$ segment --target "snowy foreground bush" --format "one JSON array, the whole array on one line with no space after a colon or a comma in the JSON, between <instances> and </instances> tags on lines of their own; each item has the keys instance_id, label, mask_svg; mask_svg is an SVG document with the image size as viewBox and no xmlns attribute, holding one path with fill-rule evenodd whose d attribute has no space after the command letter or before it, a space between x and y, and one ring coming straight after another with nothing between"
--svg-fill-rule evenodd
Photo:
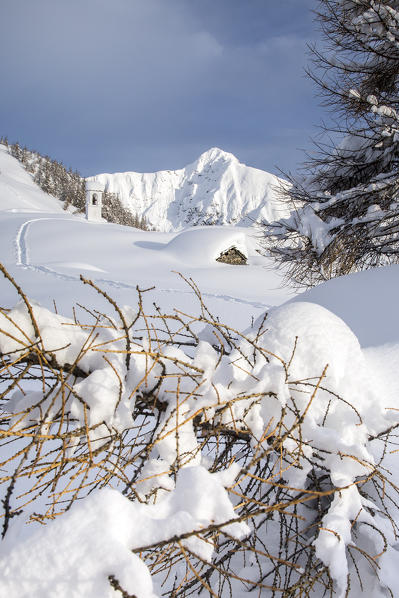
<instances>
[{"instance_id":1,"label":"snowy foreground bush","mask_svg":"<svg viewBox=\"0 0 399 598\"><path fill-rule=\"evenodd\" d=\"M21 300L11 311L3 309L0 314L1 387L1 434L2 541L0 545L0 595L10 598L81 598L179 596L387 596L397 566L398 496L384 459L395 449L391 438L399 420L399 412L384 403L384 388L377 387L355 336L341 320L320 306L299 302L272 310L241 334L212 317L193 282L187 281L199 301L199 315L192 317L182 313L165 314L156 305L150 315L143 308L148 292L139 290L136 308L119 307L90 281L82 280L109 301L110 313L104 314L80 308L72 321L29 301L3 268L3 273L18 290Z\"/></svg>"}]
</instances>

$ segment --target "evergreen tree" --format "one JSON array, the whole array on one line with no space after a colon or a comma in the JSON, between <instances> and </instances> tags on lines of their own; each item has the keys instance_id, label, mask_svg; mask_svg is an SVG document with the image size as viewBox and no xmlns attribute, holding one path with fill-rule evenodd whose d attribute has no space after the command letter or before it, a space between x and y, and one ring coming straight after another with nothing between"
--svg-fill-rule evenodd
<instances>
[{"instance_id":1,"label":"evergreen tree","mask_svg":"<svg viewBox=\"0 0 399 598\"><path fill-rule=\"evenodd\" d=\"M288 265L289 274L297 284L312 284L321 280L360 269L399 261L399 0L319 0L317 15L325 44L322 48L312 47L313 67L308 73L321 90L325 105L332 109L339 123L336 127L331 127L330 133L342 140L337 144L318 144L316 154L304 165L304 176L288 177L292 186L281 189L283 200L291 202L293 209L291 217L266 228L266 245L279 261Z\"/></svg>"},{"instance_id":2,"label":"evergreen tree","mask_svg":"<svg viewBox=\"0 0 399 598\"><path fill-rule=\"evenodd\" d=\"M23 159L22 158L22 150L18 142L16 142L10 146L10 152L12 156L19 160Z\"/></svg>"},{"instance_id":3,"label":"evergreen tree","mask_svg":"<svg viewBox=\"0 0 399 598\"><path fill-rule=\"evenodd\" d=\"M109 192L104 192L102 202L102 217L106 219L109 222L137 228L144 230L149 230L147 222L143 215L141 218L136 214L125 208L119 198L118 194Z\"/></svg>"}]
</instances>

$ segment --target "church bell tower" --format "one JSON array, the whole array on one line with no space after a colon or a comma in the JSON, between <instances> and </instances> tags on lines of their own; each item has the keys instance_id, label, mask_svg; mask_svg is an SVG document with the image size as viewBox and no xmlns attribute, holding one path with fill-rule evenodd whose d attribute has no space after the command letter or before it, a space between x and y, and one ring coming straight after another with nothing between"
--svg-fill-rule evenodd
<instances>
[{"instance_id":1,"label":"church bell tower","mask_svg":"<svg viewBox=\"0 0 399 598\"><path fill-rule=\"evenodd\" d=\"M101 221L102 201L102 197L104 189L104 185L96 181L86 181L86 219L89 221Z\"/></svg>"}]
</instances>

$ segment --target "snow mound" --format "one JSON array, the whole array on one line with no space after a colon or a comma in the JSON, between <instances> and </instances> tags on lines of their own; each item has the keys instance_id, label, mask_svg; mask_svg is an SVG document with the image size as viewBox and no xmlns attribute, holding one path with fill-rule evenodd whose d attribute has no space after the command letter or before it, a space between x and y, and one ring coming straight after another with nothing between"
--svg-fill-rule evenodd
<instances>
[{"instance_id":1,"label":"snow mound","mask_svg":"<svg viewBox=\"0 0 399 598\"><path fill-rule=\"evenodd\" d=\"M276 200L276 187L282 182L279 178L264 171L241 164L235 156L218 148L212 148L205 152L194 162L182 169L172 171L168 170L151 173L140 173L132 172L109 174L99 174L86 180L102 182L107 192L117 193L125 207L140 216L144 215L151 227L164 232L181 230L186 227L204 224L221 225L234 224L249 226L255 221L263 219L271 222L286 215Z\"/></svg>"},{"instance_id":2,"label":"snow mound","mask_svg":"<svg viewBox=\"0 0 399 598\"><path fill-rule=\"evenodd\" d=\"M165 251L183 262L189 263L193 266L214 264L222 252L234 247L238 249L244 256L248 257L248 251L246 238L246 234L242 231L229 227L227 230L222 227L200 227L183 231L174 237L165 247Z\"/></svg>"},{"instance_id":3,"label":"snow mound","mask_svg":"<svg viewBox=\"0 0 399 598\"><path fill-rule=\"evenodd\" d=\"M45 266L51 266L52 268L56 267L82 271L89 271L103 273L106 271L93 265L82 262L48 262Z\"/></svg>"},{"instance_id":4,"label":"snow mound","mask_svg":"<svg viewBox=\"0 0 399 598\"><path fill-rule=\"evenodd\" d=\"M398 308L399 286L399 264L371 269L335 278L325 282L301 294L291 301L307 301L321 305L332 311L343 319L355 333L363 347L395 342L399 342L399 312Z\"/></svg>"},{"instance_id":5,"label":"snow mound","mask_svg":"<svg viewBox=\"0 0 399 598\"><path fill-rule=\"evenodd\" d=\"M326 365L329 365L328 377L338 390L340 382L346 379L350 371L359 366L363 359L359 342L355 335L342 319L324 307L303 301L297 301L271 310L267 322L267 331L264 342L270 351L278 353L288 364L295 342L295 338L298 339L291 365L291 374L295 377L321 374Z\"/></svg>"},{"instance_id":6,"label":"snow mound","mask_svg":"<svg viewBox=\"0 0 399 598\"><path fill-rule=\"evenodd\" d=\"M0 545L1 593L9 598L39 598L55 596L59 598L110 598L116 595L109 583L109 576L115 577L125 590L138 598L156 598L150 573L143 561L131 551L137 548L166 540L178 534L208 526L211 522L222 523L235 517L234 511L220 477L216 474L212 475L201 466L184 468L179 473L174 491L159 505L149 505L133 503L116 490L105 489L74 505L69 513L32 533L32 527L24 530L19 523ZM213 554L213 545L194 537L184 543L208 562ZM229 524L229 533L238 538L248 535L249 529L245 523Z\"/></svg>"}]
</instances>

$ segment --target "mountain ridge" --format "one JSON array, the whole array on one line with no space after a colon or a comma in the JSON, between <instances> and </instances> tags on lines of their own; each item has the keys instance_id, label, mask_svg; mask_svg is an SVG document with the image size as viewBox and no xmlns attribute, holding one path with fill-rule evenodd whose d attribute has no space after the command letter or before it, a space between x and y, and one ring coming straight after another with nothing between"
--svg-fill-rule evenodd
<instances>
[{"instance_id":1,"label":"mountain ridge","mask_svg":"<svg viewBox=\"0 0 399 598\"><path fill-rule=\"evenodd\" d=\"M277 199L276 188L285 182L275 175L243 164L232 154L214 146L201 154L195 161L180 169L174 170L164 170L151 173L126 172L97 174L86 179L97 181L103 184L107 192L117 193L124 207L140 216L144 216L151 227L164 232L177 231L189 226L204 225L232 225L249 226L255 221L265 220L271 222L283 216L282 208Z\"/></svg>"}]
</instances>

